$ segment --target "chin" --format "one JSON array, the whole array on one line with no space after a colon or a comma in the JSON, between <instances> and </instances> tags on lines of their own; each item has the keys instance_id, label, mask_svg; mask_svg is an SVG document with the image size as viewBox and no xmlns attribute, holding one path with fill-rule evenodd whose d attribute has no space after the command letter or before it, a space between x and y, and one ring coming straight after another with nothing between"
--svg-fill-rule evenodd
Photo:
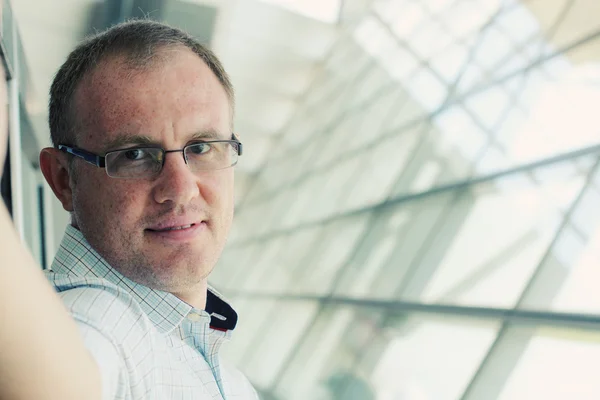
<instances>
[{"instance_id":1,"label":"chin","mask_svg":"<svg viewBox=\"0 0 600 400\"><path fill-rule=\"evenodd\" d=\"M196 284L208 277L208 275L212 269L205 268L201 265L196 264L191 266L188 261L183 263L172 264L159 271L155 271L155 275L158 281L162 283L166 286L187 286Z\"/></svg>"}]
</instances>

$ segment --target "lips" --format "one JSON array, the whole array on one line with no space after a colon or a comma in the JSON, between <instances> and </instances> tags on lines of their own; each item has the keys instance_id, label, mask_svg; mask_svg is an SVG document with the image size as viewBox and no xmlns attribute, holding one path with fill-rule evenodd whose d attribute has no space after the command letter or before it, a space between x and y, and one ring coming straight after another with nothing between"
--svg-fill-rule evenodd
<instances>
[{"instance_id":1,"label":"lips","mask_svg":"<svg viewBox=\"0 0 600 400\"><path fill-rule=\"evenodd\" d=\"M145 229L148 238L153 241L157 240L162 243L169 243L173 244L180 243L186 243L195 240L207 230L207 221L203 220L197 220L191 223L189 219L185 220L179 219L172 219L170 220L165 220L150 226Z\"/></svg>"},{"instance_id":2,"label":"lips","mask_svg":"<svg viewBox=\"0 0 600 400\"><path fill-rule=\"evenodd\" d=\"M157 232L167 232L172 231L183 230L188 229L193 227L208 222L201 218L185 217L173 217L171 218L165 218L153 223L152 225L146 227L146 230Z\"/></svg>"},{"instance_id":3,"label":"lips","mask_svg":"<svg viewBox=\"0 0 600 400\"><path fill-rule=\"evenodd\" d=\"M164 232L182 230L187 229L192 227L196 225L195 223L191 223L193 224L189 224L180 226L173 226L164 228L160 228L156 229L151 228L147 229L153 231L158 232Z\"/></svg>"}]
</instances>

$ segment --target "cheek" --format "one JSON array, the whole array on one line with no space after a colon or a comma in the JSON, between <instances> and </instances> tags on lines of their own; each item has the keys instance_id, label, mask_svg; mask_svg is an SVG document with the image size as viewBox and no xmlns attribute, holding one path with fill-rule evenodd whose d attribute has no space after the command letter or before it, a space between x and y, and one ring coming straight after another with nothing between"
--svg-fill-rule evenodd
<instances>
[{"instance_id":1,"label":"cheek","mask_svg":"<svg viewBox=\"0 0 600 400\"><path fill-rule=\"evenodd\" d=\"M105 224L107 229L113 229L120 227L126 229L139 220L139 216L142 214L144 207L142 200L139 196L140 191L132 190L131 186L120 182L107 181L104 179L100 179L87 185L78 184L81 202L89 219L95 219L97 224Z\"/></svg>"},{"instance_id":2,"label":"cheek","mask_svg":"<svg viewBox=\"0 0 600 400\"><path fill-rule=\"evenodd\" d=\"M111 205L111 210L116 220L121 222L122 225L131 225L140 219L143 214L145 209L145 205L149 195L145 192L140 190L135 190L129 185L121 185L110 192L111 195L109 201Z\"/></svg>"},{"instance_id":3,"label":"cheek","mask_svg":"<svg viewBox=\"0 0 600 400\"><path fill-rule=\"evenodd\" d=\"M217 207L226 213L233 209L233 191L234 183L232 170L224 170L223 171L219 171L206 179L201 184L204 188L202 191L202 195L209 205Z\"/></svg>"}]
</instances>

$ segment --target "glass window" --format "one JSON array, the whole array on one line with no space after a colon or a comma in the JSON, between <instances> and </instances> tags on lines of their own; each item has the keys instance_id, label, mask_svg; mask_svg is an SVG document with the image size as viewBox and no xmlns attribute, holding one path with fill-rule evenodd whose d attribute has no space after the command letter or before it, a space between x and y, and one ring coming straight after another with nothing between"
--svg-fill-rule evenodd
<instances>
[{"instance_id":1,"label":"glass window","mask_svg":"<svg viewBox=\"0 0 600 400\"><path fill-rule=\"evenodd\" d=\"M495 24L504 32L518 43L521 43L539 33L540 27L538 19L535 17L527 6L521 2L517 2L514 6L509 7L497 17Z\"/></svg>"},{"instance_id":2,"label":"glass window","mask_svg":"<svg viewBox=\"0 0 600 400\"><path fill-rule=\"evenodd\" d=\"M493 342L498 327L497 323L473 323L459 319L416 318L402 313L387 313L374 309L356 309L329 306L323 311L305 334L305 339L297 349L274 392L280 399L334 399L357 400L409 398L407 399L458 399Z\"/></svg>"},{"instance_id":3,"label":"glass window","mask_svg":"<svg viewBox=\"0 0 600 400\"><path fill-rule=\"evenodd\" d=\"M493 70L494 66L501 61L510 56L514 49L514 45L504 33L493 27L485 29L477 39L478 41L475 45L476 51L473 61L487 70Z\"/></svg>"},{"instance_id":4,"label":"glass window","mask_svg":"<svg viewBox=\"0 0 600 400\"><path fill-rule=\"evenodd\" d=\"M316 19L317 20L329 23L333 23L337 21L339 12L341 5L341 0L314 1L286 0L261 0L279 6L293 12Z\"/></svg>"},{"instance_id":5,"label":"glass window","mask_svg":"<svg viewBox=\"0 0 600 400\"><path fill-rule=\"evenodd\" d=\"M382 66L387 72L391 78L398 82L406 82L416 71L421 66L421 61L417 58L415 54L410 52L405 46L395 46L378 59Z\"/></svg>"},{"instance_id":6,"label":"glass window","mask_svg":"<svg viewBox=\"0 0 600 400\"><path fill-rule=\"evenodd\" d=\"M348 273L358 277L362 274L358 270L368 263L372 253L381 251L376 244L390 235L395 241L395 246L382 265L374 266L379 272L370 276L370 282L351 282L346 278L345 285L337 285L336 292L346 295L353 295L355 290L364 291L368 285L368 297L383 298L396 298L402 294L409 282L413 282L413 276L420 267L422 272L437 265L444 254L443 250L433 246L432 240L439 234L442 224L448 217L447 213L455 200L456 193L448 192L439 195L426 197L415 201L405 202L376 213L377 218L373 224L369 234L360 245L351 261ZM421 265L422 259L426 256L436 259L428 261L427 265ZM454 235L455 231L447 234Z\"/></svg>"},{"instance_id":7,"label":"glass window","mask_svg":"<svg viewBox=\"0 0 600 400\"><path fill-rule=\"evenodd\" d=\"M480 315L474 319L409 313L388 307L423 307L426 311L469 315L471 307L496 308L507 313L538 309L552 326L562 323L557 312L597 314L600 248L600 189L598 125L599 40L594 34L600 25L585 2L527 0L378 0L365 5L362 16L354 3L352 18L337 25L339 37L330 54L317 67L312 85L299 102L240 210L232 236L214 279L228 290L277 294L272 298L234 297L236 307L244 317L233 345L232 360L245 369L265 398L331 400L539 398L596 398L599 394L593 377L597 323L590 324L588 334L576 329L552 330L517 320L503 321ZM380 307L340 306L349 298Z\"/></svg>"},{"instance_id":8,"label":"glass window","mask_svg":"<svg viewBox=\"0 0 600 400\"><path fill-rule=\"evenodd\" d=\"M465 106L472 114L488 131L492 131L505 116L508 110L512 108L513 98L512 100L502 86L497 86L468 97L465 101Z\"/></svg>"},{"instance_id":9,"label":"glass window","mask_svg":"<svg viewBox=\"0 0 600 400\"><path fill-rule=\"evenodd\" d=\"M560 193L572 203L582 188L583 177L575 175L568 180L536 185L531 182L527 188L512 189L491 184L483 185L470 193L465 193L450 212L456 216L462 208L463 218L450 218L445 227L454 226L454 233L440 234L436 240L439 244L431 244L432 249L446 243L444 253L421 294L415 291L408 296L427 302L447 302L499 307L512 307L519 298L525 286L541 261L556 232L561 215L556 203L550 199ZM573 254L572 249L566 246L564 254Z\"/></svg>"},{"instance_id":10,"label":"glass window","mask_svg":"<svg viewBox=\"0 0 600 400\"><path fill-rule=\"evenodd\" d=\"M386 394L388 398L429 399L459 399L464 390L493 342L498 328L498 323L472 323L458 319L448 319L410 318L398 330L390 329L385 332L390 340L380 357L371 375L373 385L379 395Z\"/></svg>"},{"instance_id":11,"label":"glass window","mask_svg":"<svg viewBox=\"0 0 600 400\"><path fill-rule=\"evenodd\" d=\"M462 157L470 162L476 161L480 156L483 149L490 140L490 134L483 130L474 120L472 116L461 107L457 106L447 109L434 118L433 122L438 129L445 148L449 150L456 150ZM496 107L499 99L502 95L496 96L495 99L493 94L489 96L482 96L479 103L476 107L482 111L486 110L491 120L495 117L490 114L500 111Z\"/></svg>"},{"instance_id":12,"label":"glass window","mask_svg":"<svg viewBox=\"0 0 600 400\"><path fill-rule=\"evenodd\" d=\"M456 43L451 45L443 51L433 55L429 61L429 64L433 70L443 78L445 82L449 84L455 81L459 74L465 66L468 61L469 53L467 47L461 44Z\"/></svg>"},{"instance_id":13,"label":"glass window","mask_svg":"<svg viewBox=\"0 0 600 400\"><path fill-rule=\"evenodd\" d=\"M320 387L327 384L328 375L326 370L328 363L332 362L339 347L340 340L347 332L349 324L354 322L352 309L341 307L336 308L330 307L322 310L304 333L302 340L297 345L294 352L287 361L287 365L280 371L280 378L273 387L269 388L278 398L294 400L313 399L332 399L327 387ZM339 367L345 367L344 363Z\"/></svg>"},{"instance_id":14,"label":"glass window","mask_svg":"<svg viewBox=\"0 0 600 400\"><path fill-rule=\"evenodd\" d=\"M391 115L395 115L401 107L405 99L405 93L398 95L397 91L384 88L376 98L355 112L363 117L358 119L352 128L347 131L347 135L343 140L338 143L339 148L337 153L345 157L352 153L363 153L371 148L379 142L383 129L386 128Z\"/></svg>"},{"instance_id":15,"label":"glass window","mask_svg":"<svg viewBox=\"0 0 600 400\"><path fill-rule=\"evenodd\" d=\"M294 293L306 293L323 294L328 293L337 282L343 268L346 268L349 261L353 255L357 245L363 238L369 219L369 213L333 222L324 227L323 234L307 254L299 273L294 282L288 286L287 290Z\"/></svg>"},{"instance_id":16,"label":"glass window","mask_svg":"<svg viewBox=\"0 0 600 400\"><path fill-rule=\"evenodd\" d=\"M415 29L428 20L429 16L421 1L408 0L410 1L389 1L376 3L375 11L390 27L398 39L406 39Z\"/></svg>"},{"instance_id":17,"label":"glass window","mask_svg":"<svg viewBox=\"0 0 600 400\"><path fill-rule=\"evenodd\" d=\"M557 399L594 399L600 397L600 382L596 377L595 371L600 367L600 334L593 332L540 328L533 333L510 376L502 389L498 398L502 400Z\"/></svg>"},{"instance_id":18,"label":"glass window","mask_svg":"<svg viewBox=\"0 0 600 400\"><path fill-rule=\"evenodd\" d=\"M430 19L419 26L406 40L407 45L424 60L428 60L434 55L439 53L452 43L453 38L445 28L436 20Z\"/></svg>"},{"instance_id":19,"label":"glass window","mask_svg":"<svg viewBox=\"0 0 600 400\"><path fill-rule=\"evenodd\" d=\"M494 0L492 1L477 2L469 1L456 1L443 13L438 15L439 19L455 38L460 39L464 39L467 37L478 33L481 28L498 9L500 0Z\"/></svg>"},{"instance_id":20,"label":"glass window","mask_svg":"<svg viewBox=\"0 0 600 400\"><path fill-rule=\"evenodd\" d=\"M419 126L414 129L397 133L393 136L379 139L374 146L366 148L363 153L367 155L360 164L360 168L355 175L348 194L337 206L342 210L355 209L379 202L390 196L392 188L399 175L405 167L419 141L419 136L423 133Z\"/></svg>"},{"instance_id":21,"label":"glass window","mask_svg":"<svg viewBox=\"0 0 600 400\"><path fill-rule=\"evenodd\" d=\"M448 93L448 89L439 77L435 76L429 68L421 68L414 74L410 78L405 84L406 89L427 111L434 111L443 103Z\"/></svg>"},{"instance_id":22,"label":"glass window","mask_svg":"<svg viewBox=\"0 0 600 400\"><path fill-rule=\"evenodd\" d=\"M259 327L254 332L253 340L247 342L246 355L239 366L248 372L248 377L256 385L260 387L271 387L274 383L280 372L285 366L287 359L296 349L296 345L311 327L315 315L319 310L319 304L315 302L307 302L287 303L279 302L274 306L266 309L261 307L259 312L252 313L253 318L262 320L262 324L258 324L258 320L252 322ZM256 314L267 314L261 317ZM267 336L270 340L264 340Z\"/></svg>"}]
</instances>

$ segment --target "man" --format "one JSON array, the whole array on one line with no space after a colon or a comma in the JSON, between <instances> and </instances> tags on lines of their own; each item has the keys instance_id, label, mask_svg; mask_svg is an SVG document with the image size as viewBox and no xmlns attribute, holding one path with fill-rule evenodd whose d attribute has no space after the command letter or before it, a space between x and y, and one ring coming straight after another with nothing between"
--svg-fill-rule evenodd
<instances>
[{"instance_id":1,"label":"man","mask_svg":"<svg viewBox=\"0 0 600 400\"><path fill-rule=\"evenodd\" d=\"M87 345L101 369L105 399L257 399L256 392L239 372L222 366L218 351L236 325L237 314L219 294L208 288L207 280L222 251L232 221L234 176L233 168L242 149L232 130L234 99L232 86L218 59L188 35L176 29L152 21L130 21L90 38L75 49L57 73L50 91L50 129L54 147L42 150L40 161L42 172L59 200L72 217L53 264L50 278L79 326Z\"/></svg>"}]
</instances>

